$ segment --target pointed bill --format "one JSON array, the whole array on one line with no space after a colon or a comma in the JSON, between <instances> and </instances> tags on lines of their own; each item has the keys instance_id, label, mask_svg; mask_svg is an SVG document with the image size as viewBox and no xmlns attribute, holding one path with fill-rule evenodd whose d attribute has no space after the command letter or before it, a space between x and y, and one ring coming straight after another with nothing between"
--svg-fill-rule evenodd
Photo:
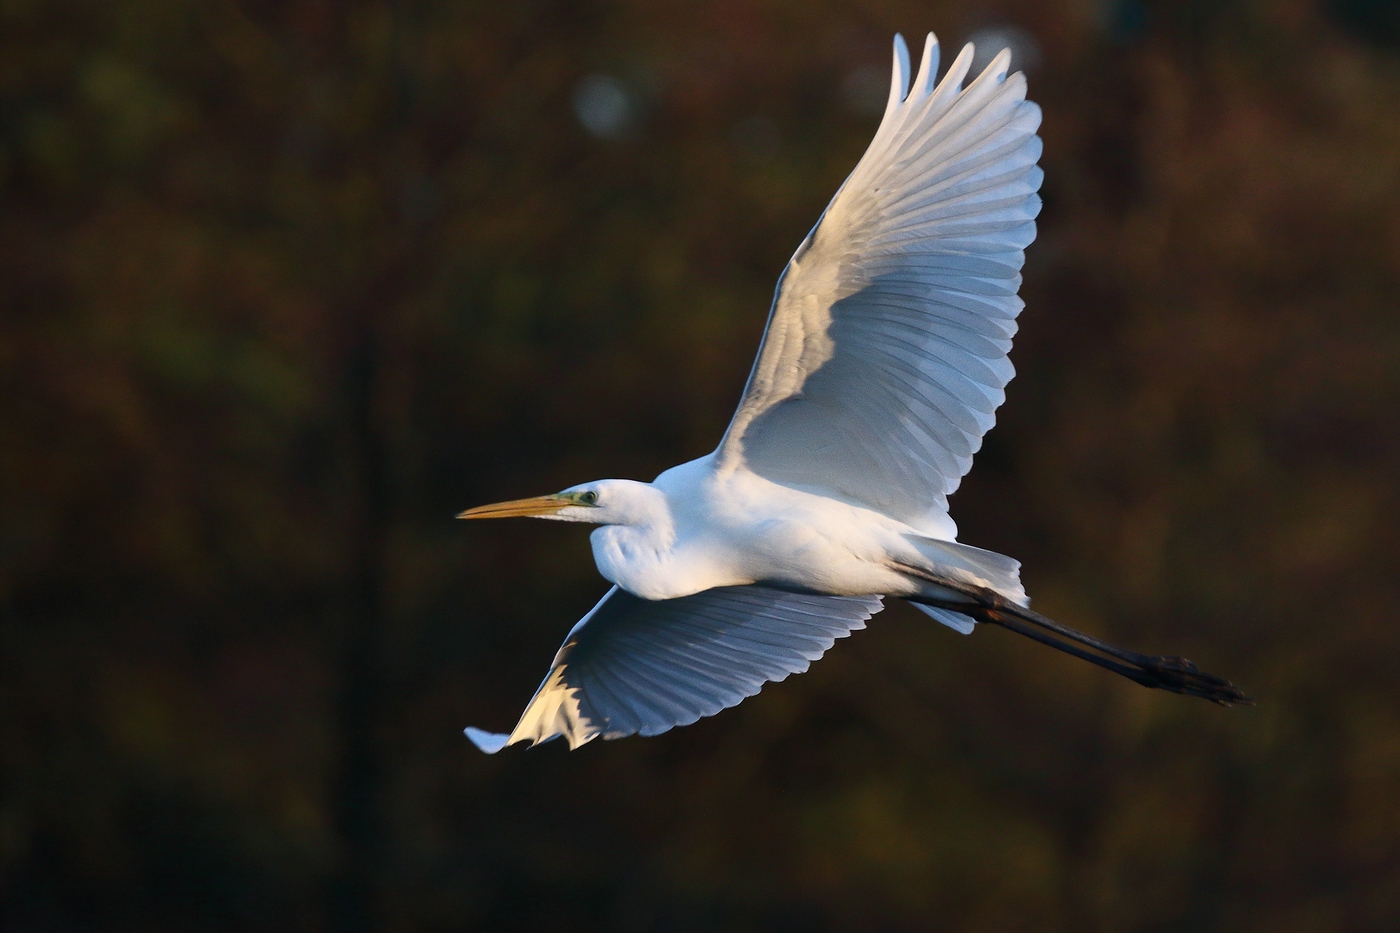
<instances>
[{"instance_id":1,"label":"pointed bill","mask_svg":"<svg viewBox=\"0 0 1400 933\"><path fill-rule=\"evenodd\" d=\"M570 498L556 494L547 495L508 501L480 506L463 511L456 516L459 519L479 519L517 517L535 517L552 515L569 506L578 504Z\"/></svg>"}]
</instances>

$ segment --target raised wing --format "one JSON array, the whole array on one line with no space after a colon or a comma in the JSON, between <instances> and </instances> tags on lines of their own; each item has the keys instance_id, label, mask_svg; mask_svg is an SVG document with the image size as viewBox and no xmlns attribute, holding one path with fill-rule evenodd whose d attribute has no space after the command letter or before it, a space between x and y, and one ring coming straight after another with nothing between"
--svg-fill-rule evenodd
<instances>
[{"instance_id":1,"label":"raised wing","mask_svg":"<svg viewBox=\"0 0 1400 933\"><path fill-rule=\"evenodd\" d=\"M907 47L897 35L891 92L884 118L869 148L781 275L761 348L741 404L716 454L720 470L746 467L768 479L870 507L931 533L952 537L946 499L966 473L1014 372L1007 355L1023 303L1017 295L1025 247L1034 239L1040 182L1039 107L1027 101L1024 75L1006 75L1011 55L1004 50L966 89L960 88L973 56L968 44L935 88L938 48L931 33L911 89Z\"/></svg>"},{"instance_id":2,"label":"raised wing","mask_svg":"<svg viewBox=\"0 0 1400 933\"><path fill-rule=\"evenodd\" d=\"M757 693L765 683L804 671L839 638L865 626L865 621L882 608L880 597L843 597L797 594L756 586L722 587L676 599L648 602L615 587L570 631L551 668L514 730L507 735L467 728L466 735L488 754L517 742L541 743L562 735L573 748L600 736L610 740L635 733L652 736L716 713Z\"/></svg>"}]
</instances>

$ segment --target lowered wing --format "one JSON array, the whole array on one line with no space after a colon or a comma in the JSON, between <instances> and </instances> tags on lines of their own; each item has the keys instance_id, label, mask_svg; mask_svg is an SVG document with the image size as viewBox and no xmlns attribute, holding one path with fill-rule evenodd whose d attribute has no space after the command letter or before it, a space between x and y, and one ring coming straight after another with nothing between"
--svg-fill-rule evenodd
<instances>
[{"instance_id":1,"label":"lowered wing","mask_svg":"<svg viewBox=\"0 0 1400 933\"><path fill-rule=\"evenodd\" d=\"M1007 357L1022 302L1017 294L1025 247L1034 239L1040 182L1039 107L1027 101L1024 75L1007 73L1010 56L1005 50L966 88L960 87L972 60L972 47L966 45L937 87L938 46L931 33L911 88L908 49L897 35L891 95L881 124L869 148L780 277L767 330L742 401L716 455L720 470L745 468L776 482L870 507L942 538L954 535L945 500L967 472L1014 372Z\"/></svg>"},{"instance_id":2,"label":"lowered wing","mask_svg":"<svg viewBox=\"0 0 1400 933\"><path fill-rule=\"evenodd\" d=\"M615 587L570 631L549 672L511 734L499 734L468 727L465 734L482 750L491 754L519 741L539 743L561 736L574 748L599 736L611 739L633 734L654 735L716 713L758 692L764 684L805 670L839 638L865 626L865 621L882 608L880 597L839 597L790 593L759 586L721 587L674 600L646 601Z\"/></svg>"}]
</instances>

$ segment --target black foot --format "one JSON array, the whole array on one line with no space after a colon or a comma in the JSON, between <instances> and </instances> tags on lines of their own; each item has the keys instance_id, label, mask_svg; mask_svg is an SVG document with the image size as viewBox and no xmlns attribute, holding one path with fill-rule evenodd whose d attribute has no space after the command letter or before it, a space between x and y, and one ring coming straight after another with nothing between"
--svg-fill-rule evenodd
<instances>
[{"instance_id":1,"label":"black foot","mask_svg":"<svg viewBox=\"0 0 1400 933\"><path fill-rule=\"evenodd\" d=\"M1203 698L1223 706L1253 705L1254 701L1228 680L1202 671L1190 660L1178 657L1154 656L1141 667L1142 679L1133 678L1145 686Z\"/></svg>"}]
</instances>

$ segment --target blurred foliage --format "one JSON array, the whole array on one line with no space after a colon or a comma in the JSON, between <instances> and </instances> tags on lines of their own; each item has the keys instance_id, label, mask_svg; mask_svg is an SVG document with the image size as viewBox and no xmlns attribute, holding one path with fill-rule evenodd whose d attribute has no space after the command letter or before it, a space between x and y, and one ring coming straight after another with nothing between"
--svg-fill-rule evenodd
<instances>
[{"instance_id":1,"label":"blurred foliage","mask_svg":"<svg viewBox=\"0 0 1400 933\"><path fill-rule=\"evenodd\" d=\"M1395 623L1400 433L1400 75L1393 6L1356 0L1039 2L355 2L4 0L0 17L0 920L4 930L522 930L1379 931L1400 928L1400 632ZM952 504L965 540L1020 557L1039 608L1133 647L1183 653L1247 686L1260 706L1235 712L1149 691L993 631L962 639L897 606L806 673L708 721L657 738L480 756L459 729L512 723L564 632L602 591L580 530L528 522L467 529L449 519L459 508L606 476L644 478L714 445L742 388L777 272L866 144L877 120L863 99L896 31L938 30L947 44L1011 24L1039 43L1031 95L1045 106L1046 211L1028 259L1017 382L972 475ZM589 124L574 114L600 86L613 107Z\"/></svg>"}]
</instances>

